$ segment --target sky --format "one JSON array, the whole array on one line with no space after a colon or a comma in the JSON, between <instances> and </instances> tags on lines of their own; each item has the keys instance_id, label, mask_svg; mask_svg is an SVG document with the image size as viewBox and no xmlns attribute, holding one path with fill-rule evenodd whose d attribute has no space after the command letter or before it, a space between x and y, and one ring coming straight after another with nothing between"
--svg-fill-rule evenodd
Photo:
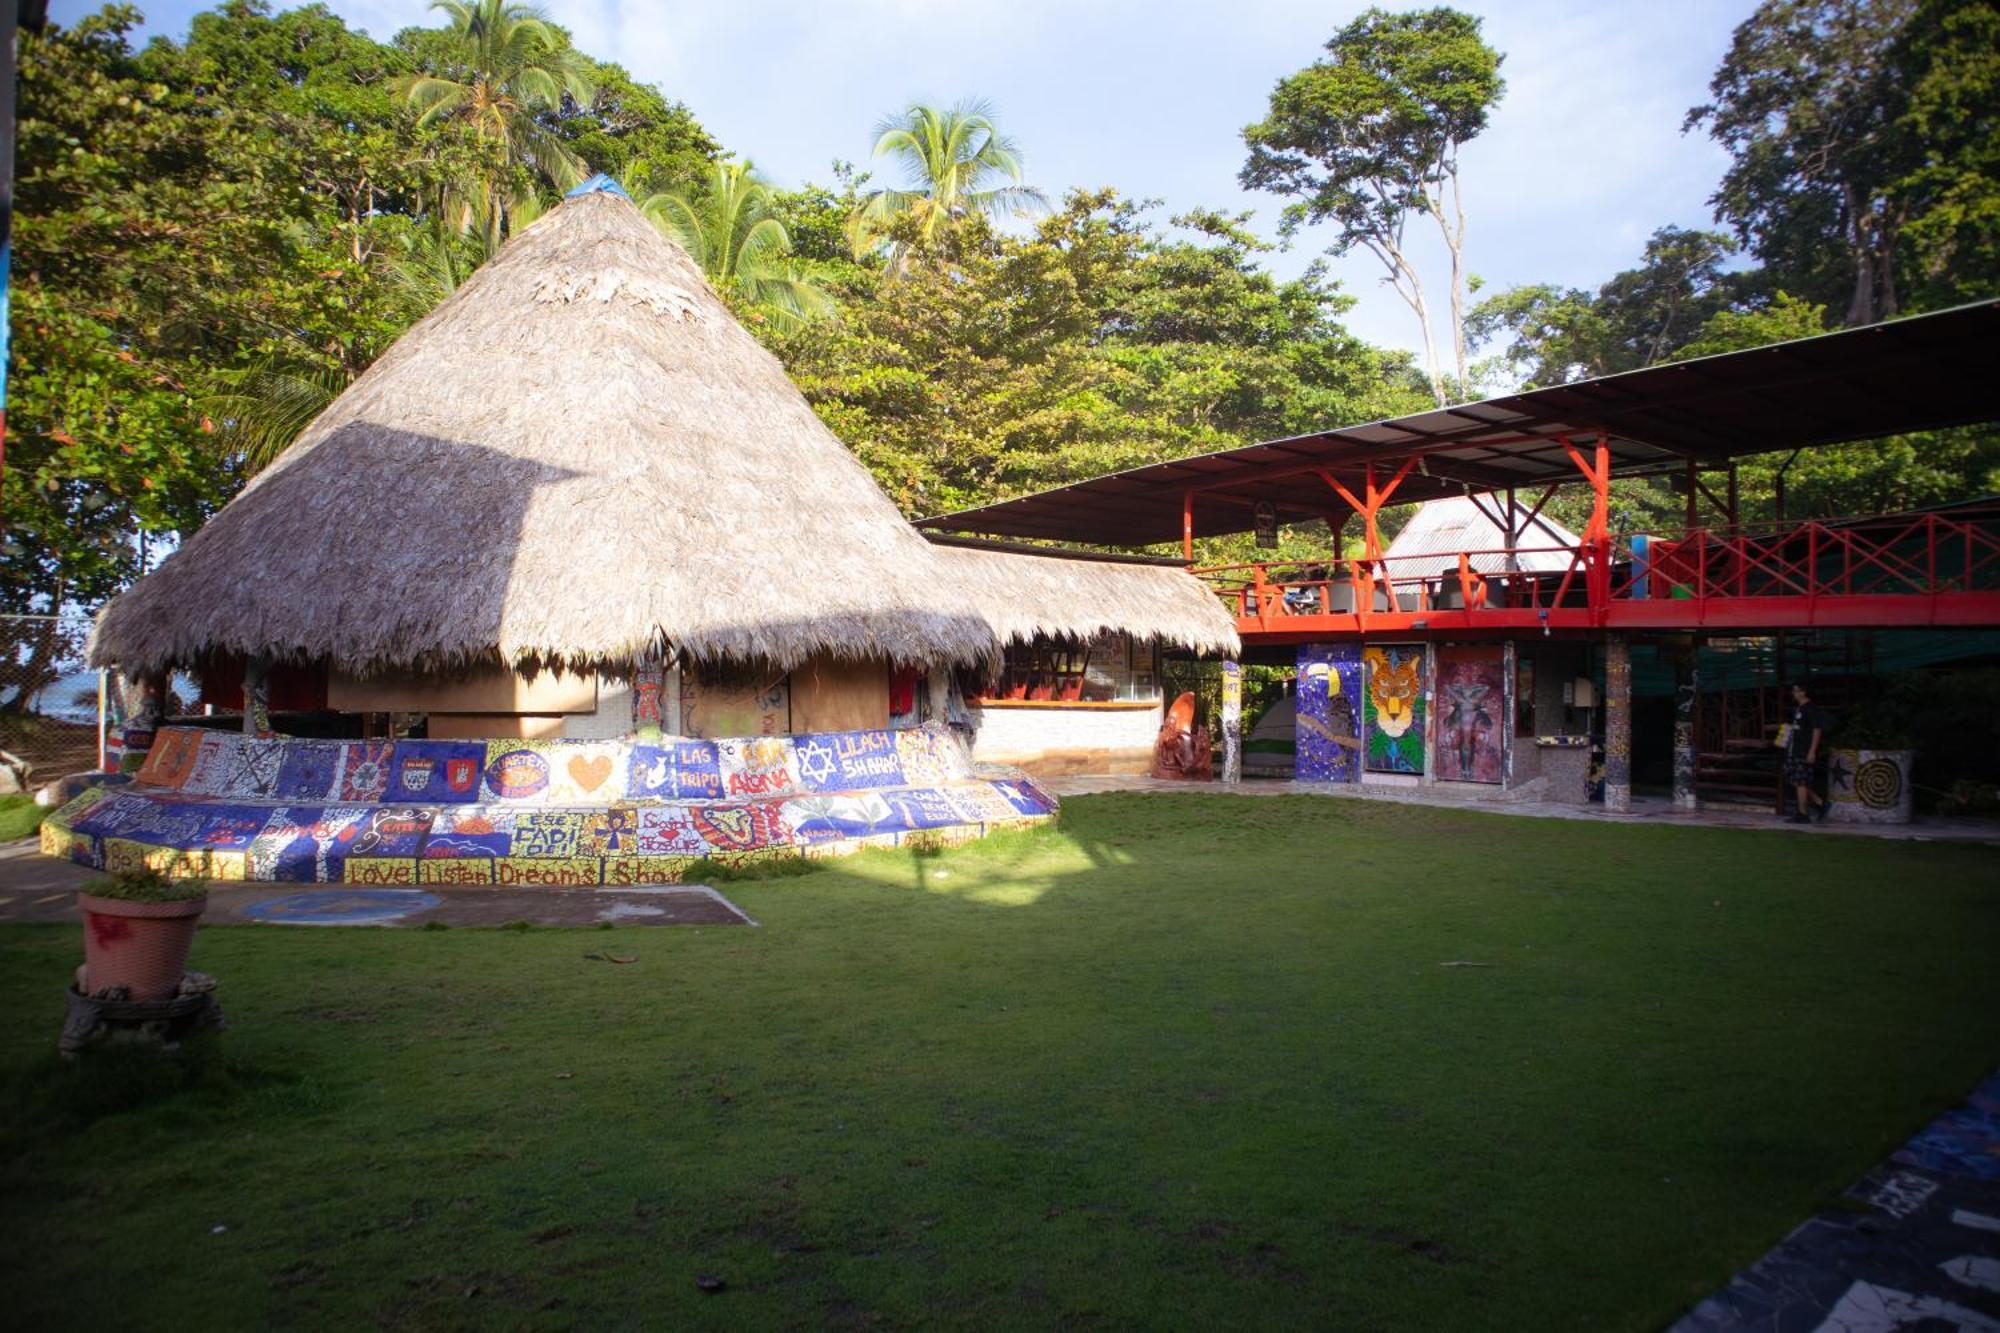
<instances>
[{"instance_id":1,"label":"sky","mask_svg":"<svg viewBox=\"0 0 2000 1333\"><path fill-rule=\"evenodd\" d=\"M1025 152L1028 180L1054 197L1072 186L1113 186L1131 197L1161 199L1161 218L1197 205L1256 213L1251 227L1274 240L1281 200L1239 188L1243 126L1261 117L1274 82L1311 62L1334 31L1366 7L1352 0L758 0L552 0L541 6L592 57L615 61L685 104L718 140L786 187L829 178L834 159L865 165L874 125L906 104L986 97ZM1706 100L1706 84L1753 0L1457 0L1484 19L1486 39L1505 54L1506 95L1486 131L1461 154L1468 215L1467 269L1494 289L1537 281L1592 288L1638 259L1646 239L1660 225L1713 226L1707 202L1727 161L1706 136L1679 132L1686 109ZM1370 342L1417 350L1417 323L1370 257L1359 253L1332 262L1332 272L1358 301L1347 324ZM381 40L407 25L441 23L422 0L327 0L332 11ZM1410 224L1434 309L1444 301L1445 252L1432 223ZM184 35L197 0L140 0L148 34ZM1328 244L1308 231L1290 252L1266 257L1273 271L1293 276ZM51 18L67 24L98 5L54 0Z\"/></svg>"}]
</instances>

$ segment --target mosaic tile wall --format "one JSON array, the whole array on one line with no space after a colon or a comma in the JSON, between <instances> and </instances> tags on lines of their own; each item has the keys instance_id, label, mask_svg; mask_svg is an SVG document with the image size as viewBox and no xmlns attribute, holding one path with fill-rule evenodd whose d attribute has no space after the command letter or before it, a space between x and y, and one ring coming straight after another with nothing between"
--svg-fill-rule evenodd
<instances>
[{"instance_id":1,"label":"mosaic tile wall","mask_svg":"<svg viewBox=\"0 0 2000 1333\"><path fill-rule=\"evenodd\" d=\"M371 884L621 885L676 882L698 861L840 854L907 841L952 842L1053 817L1057 802L1025 776L975 777L959 742L937 727L716 740L598 741L317 741L162 727L133 784L88 790L43 822L42 852L113 872L143 866L204 878Z\"/></svg>"}]
</instances>

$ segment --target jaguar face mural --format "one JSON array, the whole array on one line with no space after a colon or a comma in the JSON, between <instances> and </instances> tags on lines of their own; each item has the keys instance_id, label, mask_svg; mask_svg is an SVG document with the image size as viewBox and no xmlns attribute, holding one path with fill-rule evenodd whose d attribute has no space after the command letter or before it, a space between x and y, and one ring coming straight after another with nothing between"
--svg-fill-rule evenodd
<instances>
[{"instance_id":1,"label":"jaguar face mural","mask_svg":"<svg viewBox=\"0 0 2000 1333\"><path fill-rule=\"evenodd\" d=\"M1425 653L1422 645L1371 645L1362 651L1367 687L1364 697L1365 744L1363 761L1369 771L1422 774L1424 765L1424 687Z\"/></svg>"}]
</instances>

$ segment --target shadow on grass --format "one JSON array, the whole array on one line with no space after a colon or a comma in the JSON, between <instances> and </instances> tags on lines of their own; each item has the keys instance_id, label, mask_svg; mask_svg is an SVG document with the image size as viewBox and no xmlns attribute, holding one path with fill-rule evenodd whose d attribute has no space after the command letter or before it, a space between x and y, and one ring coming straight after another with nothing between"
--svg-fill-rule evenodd
<instances>
[{"instance_id":1,"label":"shadow on grass","mask_svg":"<svg viewBox=\"0 0 2000 1333\"><path fill-rule=\"evenodd\" d=\"M72 1058L49 1052L19 1068L0 1085L0 1143L16 1151L70 1137L105 1119L141 1112L158 1117L155 1127L198 1126L223 1115L241 1112L293 1116L326 1110L327 1100L319 1086L293 1072L259 1067L229 1053L224 1036L203 1033L171 1051L136 1042L116 1042L94 1047Z\"/></svg>"}]
</instances>

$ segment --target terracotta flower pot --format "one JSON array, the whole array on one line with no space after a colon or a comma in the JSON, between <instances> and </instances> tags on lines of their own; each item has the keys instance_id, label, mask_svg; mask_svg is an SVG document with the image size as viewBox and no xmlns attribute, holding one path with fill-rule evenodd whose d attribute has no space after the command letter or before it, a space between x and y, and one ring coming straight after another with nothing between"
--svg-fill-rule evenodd
<instances>
[{"instance_id":1,"label":"terracotta flower pot","mask_svg":"<svg viewBox=\"0 0 2000 1333\"><path fill-rule=\"evenodd\" d=\"M115 987L127 987L130 1000L146 1002L170 999L179 987L198 921L207 906L207 895L182 901L146 902L104 898L85 893L78 896L84 915L87 989L93 992Z\"/></svg>"}]
</instances>

